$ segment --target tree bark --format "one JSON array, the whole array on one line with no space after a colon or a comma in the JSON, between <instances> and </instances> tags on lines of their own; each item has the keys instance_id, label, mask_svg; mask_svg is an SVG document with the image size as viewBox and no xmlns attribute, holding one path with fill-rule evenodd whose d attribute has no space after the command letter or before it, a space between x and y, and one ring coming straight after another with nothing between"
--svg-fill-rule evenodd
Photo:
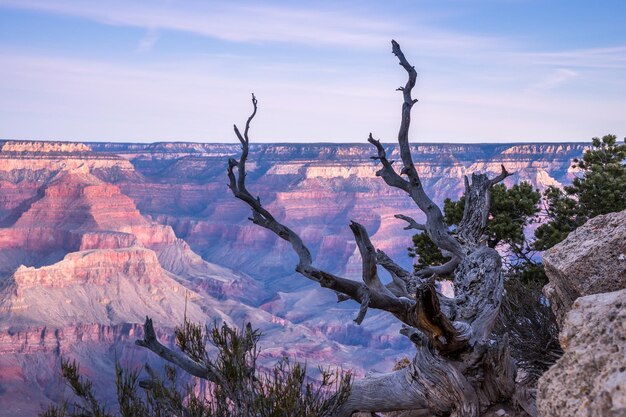
<instances>
[{"instance_id":1,"label":"tree bark","mask_svg":"<svg viewBox=\"0 0 626 417\"><path fill-rule=\"evenodd\" d=\"M465 211L456 234L451 234L440 209L426 193L411 155L408 138L412 108L418 100L412 98L412 90L415 85L417 73L407 60L397 42L392 41L392 51L409 77L405 86L399 88L403 98L398 142L403 166L398 174L381 143L370 135L368 140L378 152L371 158L380 162L382 167L377 173L388 185L403 190L416 204L426 216L426 223L420 224L410 217L399 215L395 216L407 222L407 227L425 232L438 247L453 255L446 265L426 269L418 276L402 269L385 254L375 249L364 227L356 222L350 223L362 260L362 283L345 279L314 267L310 252L296 233L276 220L245 187L245 164L248 153L248 128L256 109L256 100L253 96L254 112L247 122L244 136L234 129L242 145L242 158L229 161L230 188L235 196L248 204L252 210L252 221L291 243L300 259L296 270L306 277L336 291L342 300L352 299L361 305L355 322L362 323L369 307L387 311L404 323L403 333L415 343L416 353L409 366L404 369L355 382L349 399L345 405L342 415L348 416L357 411L380 412L403 410L418 410L425 415L447 415L459 417L475 417L495 403L511 400L515 391L515 367L508 350L508 339L497 340L492 338L492 330L504 291L500 256L495 250L486 246L483 237L490 205L490 188L510 175L503 166L501 174L491 180L484 174L475 174L465 179L466 195ZM454 272L455 299L447 299L435 290L434 275ZM392 283L384 286L378 275L378 265L391 273Z\"/></svg>"},{"instance_id":2,"label":"tree bark","mask_svg":"<svg viewBox=\"0 0 626 417\"><path fill-rule=\"evenodd\" d=\"M398 142L403 166L397 173L381 143L370 135L368 140L377 150L372 159L379 161L382 167L377 173L389 186L404 190L426 216L426 223L420 224L411 218L401 215L395 216L409 223L407 227L424 231L440 249L452 254L451 261L439 267L426 268L419 276L404 270L385 254L374 247L365 228L356 222L350 223L362 260L362 282L343 278L315 267L310 251L296 232L279 222L246 187L246 164L249 148L249 127L257 111L257 99L252 95L253 112L247 120L243 134L233 127L243 149L239 160L230 159L228 165L229 186L234 196L248 205L252 211L251 221L290 243L298 257L297 272L338 294L340 300L354 300L360 305L355 321L360 324L364 320L369 307L390 313L404 324L402 332L415 346L415 356L406 368L356 381L340 415L349 416L356 411L377 412L412 410L418 415L431 416L476 417L495 404L513 402L516 391L514 362L510 355L507 336L497 340L492 333L504 292L501 258L495 250L488 247L483 237L490 205L490 188L510 175L503 166L501 174L491 179L484 174L473 174L470 180L465 178L465 211L455 236L449 231L440 208L432 201L425 191L411 155L408 138L412 108L417 101L411 95L418 74L407 60L397 42L392 41L392 51L409 77L405 86L399 88L403 96ZM194 363L175 355L150 337L139 343L195 375L199 372ZM455 298L446 298L435 290L434 275L453 272L454 277ZM392 277L391 284L383 285L378 274L378 266L382 266ZM534 416L532 405L525 394L524 407ZM220 376L206 374L205 378L213 379Z\"/></svg>"}]
</instances>

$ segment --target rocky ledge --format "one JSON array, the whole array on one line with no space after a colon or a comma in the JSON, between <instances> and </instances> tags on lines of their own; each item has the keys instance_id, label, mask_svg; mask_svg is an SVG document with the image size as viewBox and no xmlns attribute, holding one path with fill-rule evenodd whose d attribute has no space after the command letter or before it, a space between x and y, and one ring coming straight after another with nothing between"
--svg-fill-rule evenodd
<instances>
[{"instance_id":1,"label":"rocky ledge","mask_svg":"<svg viewBox=\"0 0 626 417\"><path fill-rule=\"evenodd\" d=\"M542 417L586 417L593 416L622 417L626 416L626 289L615 292L591 295L577 299L566 317L560 336L560 342L565 351L563 357L539 379L537 406Z\"/></svg>"},{"instance_id":2,"label":"rocky ledge","mask_svg":"<svg viewBox=\"0 0 626 417\"><path fill-rule=\"evenodd\" d=\"M595 217L574 231L562 242L545 252L543 260L550 283L544 287L544 293L550 301L558 322L561 323L577 297L619 290L626 288L626 211L619 212Z\"/></svg>"},{"instance_id":3,"label":"rocky ledge","mask_svg":"<svg viewBox=\"0 0 626 417\"><path fill-rule=\"evenodd\" d=\"M543 258L550 283L544 288L561 326L559 341L565 353L538 381L537 404L540 417L626 417L626 210L593 218L568 236L568 238L548 251Z\"/></svg>"}]
</instances>

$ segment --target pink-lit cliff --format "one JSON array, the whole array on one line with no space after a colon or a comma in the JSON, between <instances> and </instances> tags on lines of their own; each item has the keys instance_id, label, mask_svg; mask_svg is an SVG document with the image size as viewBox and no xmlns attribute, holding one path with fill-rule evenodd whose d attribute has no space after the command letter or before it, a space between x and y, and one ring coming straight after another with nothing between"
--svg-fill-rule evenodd
<instances>
[{"instance_id":1,"label":"pink-lit cliff","mask_svg":"<svg viewBox=\"0 0 626 417\"><path fill-rule=\"evenodd\" d=\"M385 370L410 348L383 314L369 314L361 327L352 322L358 307L348 302L337 305L334 295L318 289L294 273L295 258L286 244L247 222L248 210L227 192L225 170L227 158L238 153L238 145L177 143L137 144L0 141L0 408L15 416L32 415L60 397L58 370L59 357L77 358L89 375L99 375L100 389L111 392L112 364L116 357L130 365L159 360L131 345L145 316L153 317L164 339L186 317L197 322L227 321L239 325L247 320L263 330L264 361L287 353L311 364L333 362L348 367L354 354L368 359L358 364ZM313 251L318 266L352 278L359 274L360 260L347 225L351 219L359 220L369 231L376 246L411 265L405 254L411 235L393 215L399 213L420 217L409 199L386 186L376 175L371 149L367 145L283 144L252 146L249 187L285 223L297 230ZM583 152L580 144L451 145L439 144L414 146L414 157L427 189L437 202L462 193L462 175L475 171L498 173L501 163L516 174L506 182L529 181L539 189L571 181L571 160ZM395 148L389 145L389 158L398 160Z\"/></svg>"}]
</instances>

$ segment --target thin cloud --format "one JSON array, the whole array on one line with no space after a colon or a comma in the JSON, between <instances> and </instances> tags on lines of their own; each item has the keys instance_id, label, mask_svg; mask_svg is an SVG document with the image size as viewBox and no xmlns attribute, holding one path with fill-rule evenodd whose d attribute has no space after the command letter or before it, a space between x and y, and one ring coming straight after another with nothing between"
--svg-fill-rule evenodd
<instances>
[{"instance_id":1,"label":"thin cloud","mask_svg":"<svg viewBox=\"0 0 626 417\"><path fill-rule=\"evenodd\" d=\"M387 44L391 38L408 39L423 52L433 53L466 51L503 45L501 39L461 34L438 29L424 21L419 24L405 22L402 18L386 19L381 15L374 18L358 15L352 10L321 11L305 8L250 5L235 5L231 3L186 1L183 8L180 2L132 2L116 0L105 0L87 3L81 1L63 0L0 0L0 6L78 17L105 24L186 32L225 41L252 43L263 43L268 42L323 46L353 47L361 49L379 49L381 44Z\"/></svg>"},{"instance_id":2,"label":"thin cloud","mask_svg":"<svg viewBox=\"0 0 626 417\"><path fill-rule=\"evenodd\" d=\"M170 62L140 68L134 64L71 58L5 54L0 55L3 76L0 80L0 114L1 136L23 138L44 137L102 140L153 140L234 141L231 122L238 122L249 110L249 91L255 91L260 99L262 111L255 125L255 138L259 141L364 141L368 132L372 131L383 140L392 140L397 132L399 98L390 80L367 80L367 74L357 74L341 83L326 85L307 77L290 80L273 78L270 73L258 73L253 81L244 81L231 73L233 59L241 63L239 56L202 64L198 60L178 62L174 72ZM524 91L522 87L506 90L487 90L481 85L468 84L463 89L428 86L415 110L413 136L416 141L463 141L578 140L587 139L607 129L617 131L621 121L620 100L608 97L598 100L593 96L563 97L549 89L533 92ZM224 68L222 72L207 70L207 65ZM599 115L588 121L589 113Z\"/></svg>"},{"instance_id":3,"label":"thin cloud","mask_svg":"<svg viewBox=\"0 0 626 417\"><path fill-rule=\"evenodd\" d=\"M592 68L615 69L626 68L626 46L618 46L614 47L610 47L579 49L548 52L517 52L510 55L516 60L526 62L531 62L536 65L553 66L576 68Z\"/></svg>"},{"instance_id":4,"label":"thin cloud","mask_svg":"<svg viewBox=\"0 0 626 417\"><path fill-rule=\"evenodd\" d=\"M532 88L538 90L547 90L556 88L564 84L577 77L578 73L572 70L560 68L552 71L549 75L539 82L533 85Z\"/></svg>"},{"instance_id":5,"label":"thin cloud","mask_svg":"<svg viewBox=\"0 0 626 417\"><path fill-rule=\"evenodd\" d=\"M213 2L187 2L184 8L178 3L149 3L108 0L87 3L78 1L58 0L1 0L0 5L84 18L107 24L145 28L149 27L186 32L228 41L245 42L282 42L289 43L346 45L364 47L388 39L387 28L374 20L365 18L341 17L336 14L294 9L280 10L269 7L245 7Z\"/></svg>"},{"instance_id":6,"label":"thin cloud","mask_svg":"<svg viewBox=\"0 0 626 417\"><path fill-rule=\"evenodd\" d=\"M137 47L137 52L148 52L152 50L156 44L159 38L159 32L154 28L149 28L146 33L140 40Z\"/></svg>"},{"instance_id":7,"label":"thin cloud","mask_svg":"<svg viewBox=\"0 0 626 417\"><path fill-rule=\"evenodd\" d=\"M149 59L123 60L105 53L72 54L66 51L26 48L6 42L0 45L0 123L4 136L34 137L51 134L64 138L232 141L231 123L248 113L249 93L253 90L262 101L262 111L254 127L257 139L269 141L362 141L370 130L387 141L397 134L399 96L393 89L405 81L405 75L388 50L390 37L398 39L419 72L414 138L428 141L491 140L505 141L586 139L607 129L617 131L623 126L625 87L617 69L626 66L626 47L597 48L536 53L516 40L450 31L432 23L416 24L416 16L359 15L351 10L311 10L296 6L240 5L223 2L159 2L108 0L92 3L64 0L0 0L0 5L79 18L108 25L112 33L120 26L144 29L143 36L137 39L136 51L153 51ZM170 36L174 30L210 38L218 47L183 51L174 58L155 49L160 37ZM277 53L284 42L299 47L300 54Z\"/></svg>"}]
</instances>

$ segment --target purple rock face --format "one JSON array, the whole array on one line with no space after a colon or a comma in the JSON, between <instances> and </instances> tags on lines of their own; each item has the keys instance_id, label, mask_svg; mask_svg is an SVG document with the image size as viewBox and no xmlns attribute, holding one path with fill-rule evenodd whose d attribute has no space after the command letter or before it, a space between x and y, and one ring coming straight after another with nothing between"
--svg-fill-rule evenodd
<instances>
[{"instance_id":1,"label":"purple rock face","mask_svg":"<svg viewBox=\"0 0 626 417\"><path fill-rule=\"evenodd\" d=\"M344 274L358 276L359 261L354 259L355 249L347 224L353 219L365 224L377 247L406 259L405 251L410 233L402 231L402 222L393 218L396 212L421 217L413 203L398 191L390 189L375 174L378 168L370 158L372 151L370 145L297 144L251 146L249 187L280 219L300 233L316 254L319 265ZM224 170L227 158L238 153L239 145L165 143L149 145L92 144L96 152L113 152L130 160L142 178L129 177L105 170L98 174L100 178L116 183L124 193L133 199L143 214L173 227L177 235L185 240L206 259L258 276L260 270L269 277L292 272L293 264L284 261L291 255L288 248L271 235L250 224L246 207L231 196L226 187ZM572 174L570 167L572 159L582 153L584 146L579 144L455 145L451 143L414 146L414 157L426 189L437 203L448 197L456 198L463 192L463 176L477 171L498 174L502 163L515 174L506 180L507 185L526 180L541 189L570 182ZM389 158L399 160L396 147L390 145L388 149Z\"/></svg>"},{"instance_id":2,"label":"purple rock face","mask_svg":"<svg viewBox=\"0 0 626 417\"><path fill-rule=\"evenodd\" d=\"M311 364L340 364L345 368L387 370L411 349L390 317L370 311L361 327L352 322L358 307L352 302L337 304L335 296L294 273L296 258L286 244L248 221L249 212L243 204L233 198L226 186L226 160L239 152L239 145L179 143L133 144L107 143L80 144L1 141L0 162L0 408L15 416L32 415L63 394L57 389L59 356L76 358L90 376L98 375L98 389L112 399L113 363L116 352L129 365L157 359L131 346L144 315L152 316L164 335L180 322L184 306L195 321L225 320L237 325L249 320L263 331L264 361L288 354ZM316 265L337 274L358 279L361 262L347 225L352 218L362 223L371 234L373 243L408 268L412 262L405 252L412 236L393 215L400 213L421 218L409 197L389 188L377 176L369 145L301 144L252 145L247 186L279 219L299 233L313 252ZM463 175L476 171L498 174L501 164L516 175L506 179L507 185L524 180L541 189L570 182L572 159L583 154L583 144L557 144L474 145L434 144L414 146L414 158L427 191L437 203L448 197L457 198L463 191ZM388 149L389 159L400 159L394 146Z\"/></svg>"}]
</instances>

